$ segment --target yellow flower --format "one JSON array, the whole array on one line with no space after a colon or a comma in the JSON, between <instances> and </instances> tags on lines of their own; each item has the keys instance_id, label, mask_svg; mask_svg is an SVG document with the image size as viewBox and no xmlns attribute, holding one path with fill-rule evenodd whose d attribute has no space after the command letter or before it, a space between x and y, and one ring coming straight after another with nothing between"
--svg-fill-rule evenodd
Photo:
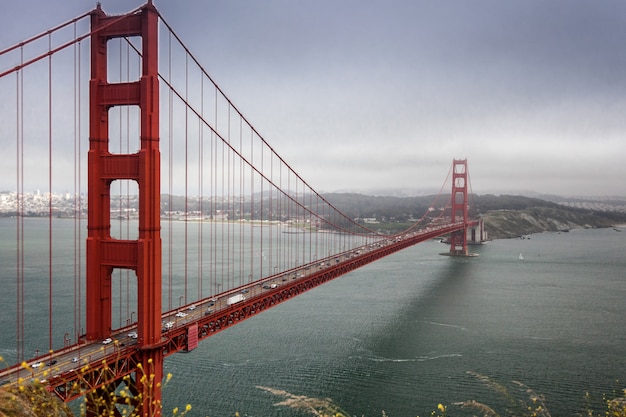
<instances>
[{"instance_id":1,"label":"yellow flower","mask_svg":"<svg viewBox=\"0 0 626 417\"><path fill-rule=\"evenodd\" d=\"M439 403L437 407L439 411L443 412L441 413L445 412L445 406L443 404Z\"/></svg>"},{"instance_id":2,"label":"yellow flower","mask_svg":"<svg viewBox=\"0 0 626 417\"><path fill-rule=\"evenodd\" d=\"M189 412L192 408L193 407L189 404L187 404L186 407L186 412Z\"/></svg>"}]
</instances>

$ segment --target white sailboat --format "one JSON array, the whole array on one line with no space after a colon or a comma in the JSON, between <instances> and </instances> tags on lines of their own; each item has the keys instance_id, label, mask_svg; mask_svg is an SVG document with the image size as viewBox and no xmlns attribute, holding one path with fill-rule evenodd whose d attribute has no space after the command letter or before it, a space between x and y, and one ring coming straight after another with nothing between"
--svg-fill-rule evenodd
<instances>
[{"instance_id":1,"label":"white sailboat","mask_svg":"<svg viewBox=\"0 0 626 417\"><path fill-rule=\"evenodd\" d=\"M519 256L519 260L524 260L522 253L520 253Z\"/></svg>"}]
</instances>

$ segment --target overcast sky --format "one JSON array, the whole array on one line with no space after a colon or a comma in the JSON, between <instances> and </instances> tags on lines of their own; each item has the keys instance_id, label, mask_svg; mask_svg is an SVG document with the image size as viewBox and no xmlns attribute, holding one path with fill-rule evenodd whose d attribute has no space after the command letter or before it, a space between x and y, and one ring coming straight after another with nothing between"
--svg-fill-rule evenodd
<instances>
[{"instance_id":1,"label":"overcast sky","mask_svg":"<svg viewBox=\"0 0 626 417\"><path fill-rule=\"evenodd\" d=\"M626 195L626 1L620 0L325 0L305 1L287 0L154 0L157 8L221 88L269 143L309 184L320 192L343 191L378 193L389 188L411 195L439 189L454 158L468 158L472 189L478 193L500 192L519 193L531 191L564 195ZM1 49L92 9L96 3L83 0L26 0L1 3L0 9ZM109 14L121 14L142 4L126 0L102 0L102 8Z\"/></svg>"}]
</instances>

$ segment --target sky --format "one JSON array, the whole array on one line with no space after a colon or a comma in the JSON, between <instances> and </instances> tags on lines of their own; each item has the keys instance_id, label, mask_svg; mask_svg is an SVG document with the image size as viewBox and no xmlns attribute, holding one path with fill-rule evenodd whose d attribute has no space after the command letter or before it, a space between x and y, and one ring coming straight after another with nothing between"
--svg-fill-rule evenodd
<instances>
[{"instance_id":1,"label":"sky","mask_svg":"<svg viewBox=\"0 0 626 417\"><path fill-rule=\"evenodd\" d=\"M153 0L160 13L235 105L279 154L317 191L415 195L439 190L453 160L467 158L473 193L539 193L569 196L626 196L626 32L626 3L622 0L321 0ZM0 7L0 50L94 8L96 3L83 0L26 0L2 3ZM109 14L122 14L143 4L127 0L101 0L103 10Z\"/></svg>"}]
</instances>

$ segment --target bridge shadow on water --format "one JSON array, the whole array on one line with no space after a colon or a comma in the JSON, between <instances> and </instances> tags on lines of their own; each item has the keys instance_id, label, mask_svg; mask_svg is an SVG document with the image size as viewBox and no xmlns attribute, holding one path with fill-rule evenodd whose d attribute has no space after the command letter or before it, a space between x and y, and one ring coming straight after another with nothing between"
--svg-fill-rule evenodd
<instances>
[{"instance_id":1,"label":"bridge shadow on water","mask_svg":"<svg viewBox=\"0 0 626 417\"><path fill-rule=\"evenodd\" d=\"M368 342L370 358L364 355L362 364L373 378L362 398L381 398L380 391L390 391L394 393L389 403L370 404L367 408L357 411L374 416L383 409L389 415L425 415L436 409L439 403L445 404L474 398L481 393L479 384L466 372L476 370L468 352L473 351L474 338L480 338L480 332L469 326L463 318L470 314L476 306L472 305L473 280L476 264L481 258L440 257L424 263L420 262L413 272L402 279L408 291L415 291L407 297L395 312L393 321L382 327L373 326ZM411 285L410 281L423 283L419 286ZM454 415L464 415L460 410L455 410Z\"/></svg>"},{"instance_id":2,"label":"bridge shadow on water","mask_svg":"<svg viewBox=\"0 0 626 417\"><path fill-rule=\"evenodd\" d=\"M472 352L483 350L484 332L475 326L477 313L484 309L485 296L475 283L482 257L460 258L440 256L448 247L433 241L411 247L352 272L208 339L193 352L171 356L166 362L166 371L174 374L173 385L165 388L166 404L188 402L205 415L222 415L226 412L252 415L256 413L275 414L287 406L274 406L285 399L278 393L287 392L312 398L330 398L332 402L353 415L380 416L383 409L388 416L427 415L441 403L484 398L484 389L467 371L484 371L484 366L476 363ZM287 415L308 415L305 411L290 410Z\"/></svg>"}]
</instances>

